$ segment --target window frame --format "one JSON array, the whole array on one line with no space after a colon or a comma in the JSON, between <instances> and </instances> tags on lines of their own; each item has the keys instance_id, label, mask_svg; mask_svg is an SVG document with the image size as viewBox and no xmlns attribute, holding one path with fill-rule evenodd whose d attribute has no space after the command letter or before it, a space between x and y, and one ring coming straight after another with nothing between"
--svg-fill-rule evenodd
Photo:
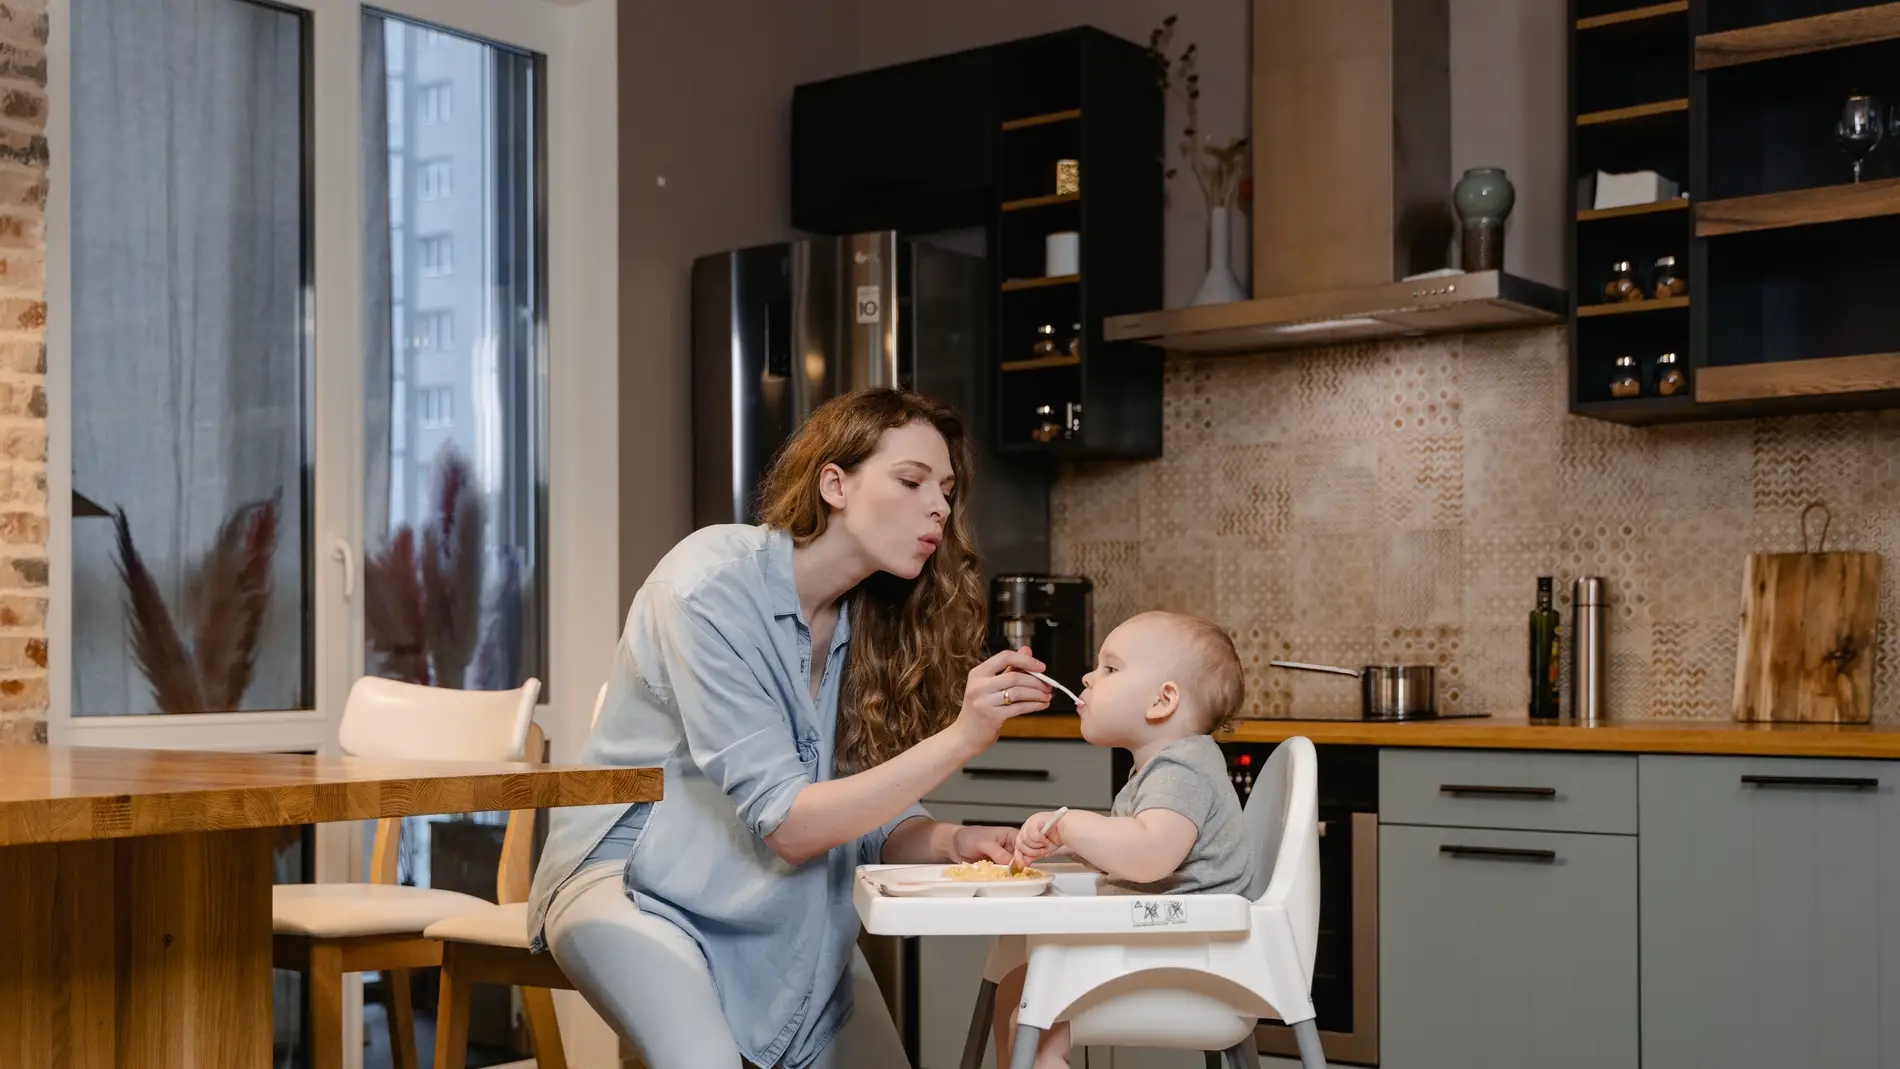
<instances>
[{"instance_id":1,"label":"window frame","mask_svg":"<svg viewBox=\"0 0 1900 1069\"><path fill-rule=\"evenodd\" d=\"M362 617L364 357L361 18L367 9L541 54L548 68L543 116L547 256L545 318L539 326L546 402L548 659L543 680L560 705L537 710L558 752L575 752L586 730L587 702L608 673L618 630L618 451L614 438L618 370L617 5L613 0L394 0L372 5L350 0L276 0L266 5L309 13L306 54L312 278L307 300L314 384L311 597L316 606L314 709L267 712L73 717L71 615L71 190L66 160L71 136L71 0L49 0L47 141L52 158L47 209L49 589L49 740L55 744L228 750L332 752L343 699L364 668Z\"/></svg>"}]
</instances>

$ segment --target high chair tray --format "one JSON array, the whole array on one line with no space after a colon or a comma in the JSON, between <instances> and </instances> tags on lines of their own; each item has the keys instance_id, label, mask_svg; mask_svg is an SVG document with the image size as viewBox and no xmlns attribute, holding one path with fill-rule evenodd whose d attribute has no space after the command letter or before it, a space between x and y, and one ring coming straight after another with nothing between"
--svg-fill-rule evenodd
<instances>
[{"instance_id":1,"label":"high chair tray","mask_svg":"<svg viewBox=\"0 0 1900 1069\"><path fill-rule=\"evenodd\" d=\"M882 865L860 866L854 884L853 901L866 931L879 936L1080 934L1167 935L1190 933L1246 933L1251 929L1250 901L1240 895L1096 895L1097 872L1074 863L1039 863L1035 866L1051 874L1053 884L1046 893L1029 897L897 897L881 892L875 874L916 866Z\"/></svg>"}]
</instances>

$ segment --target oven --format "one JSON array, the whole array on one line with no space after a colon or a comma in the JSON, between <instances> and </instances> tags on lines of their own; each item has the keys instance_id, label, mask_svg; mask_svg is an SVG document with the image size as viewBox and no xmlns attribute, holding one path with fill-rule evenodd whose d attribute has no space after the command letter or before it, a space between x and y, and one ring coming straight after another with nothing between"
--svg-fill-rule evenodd
<instances>
[{"instance_id":1,"label":"oven","mask_svg":"<svg viewBox=\"0 0 1900 1069\"><path fill-rule=\"evenodd\" d=\"M1329 1063L1374 1066L1379 1063L1378 886L1378 784L1376 747L1316 746L1319 769L1318 802L1321 902L1312 994L1322 1045ZM1256 775L1273 751L1273 744L1222 742L1230 776L1244 806ZM1277 1023L1261 1023L1255 1039L1262 1054L1298 1057L1291 1028ZM1133 763L1127 751L1115 751L1115 783L1124 783Z\"/></svg>"}]
</instances>

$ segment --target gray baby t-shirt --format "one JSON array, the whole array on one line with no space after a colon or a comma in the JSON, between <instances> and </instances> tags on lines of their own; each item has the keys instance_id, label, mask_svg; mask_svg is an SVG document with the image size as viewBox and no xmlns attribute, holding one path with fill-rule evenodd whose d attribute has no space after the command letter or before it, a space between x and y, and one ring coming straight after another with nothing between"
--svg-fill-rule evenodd
<instances>
[{"instance_id":1,"label":"gray baby t-shirt","mask_svg":"<svg viewBox=\"0 0 1900 1069\"><path fill-rule=\"evenodd\" d=\"M1136 893L1244 893L1251 880L1253 852L1247 842L1242 811L1219 746L1209 735L1193 735L1167 744L1122 786L1112 805L1111 816L1130 817L1150 809L1166 809L1192 821L1198 830L1195 842L1174 874L1154 883L1140 884L1108 877L1102 881L1107 888Z\"/></svg>"}]
</instances>

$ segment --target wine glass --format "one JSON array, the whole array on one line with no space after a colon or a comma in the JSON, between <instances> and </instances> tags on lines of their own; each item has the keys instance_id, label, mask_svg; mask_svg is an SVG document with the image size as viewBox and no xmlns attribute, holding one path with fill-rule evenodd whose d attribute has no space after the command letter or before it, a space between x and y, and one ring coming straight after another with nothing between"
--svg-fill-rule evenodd
<instances>
[{"instance_id":1,"label":"wine glass","mask_svg":"<svg viewBox=\"0 0 1900 1069\"><path fill-rule=\"evenodd\" d=\"M1879 101L1871 95L1855 93L1848 97L1835 128L1835 141L1852 162L1854 183L1860 183L1863 160L1880 144L1886 127Z\"/></svg>"}]
</instances>

